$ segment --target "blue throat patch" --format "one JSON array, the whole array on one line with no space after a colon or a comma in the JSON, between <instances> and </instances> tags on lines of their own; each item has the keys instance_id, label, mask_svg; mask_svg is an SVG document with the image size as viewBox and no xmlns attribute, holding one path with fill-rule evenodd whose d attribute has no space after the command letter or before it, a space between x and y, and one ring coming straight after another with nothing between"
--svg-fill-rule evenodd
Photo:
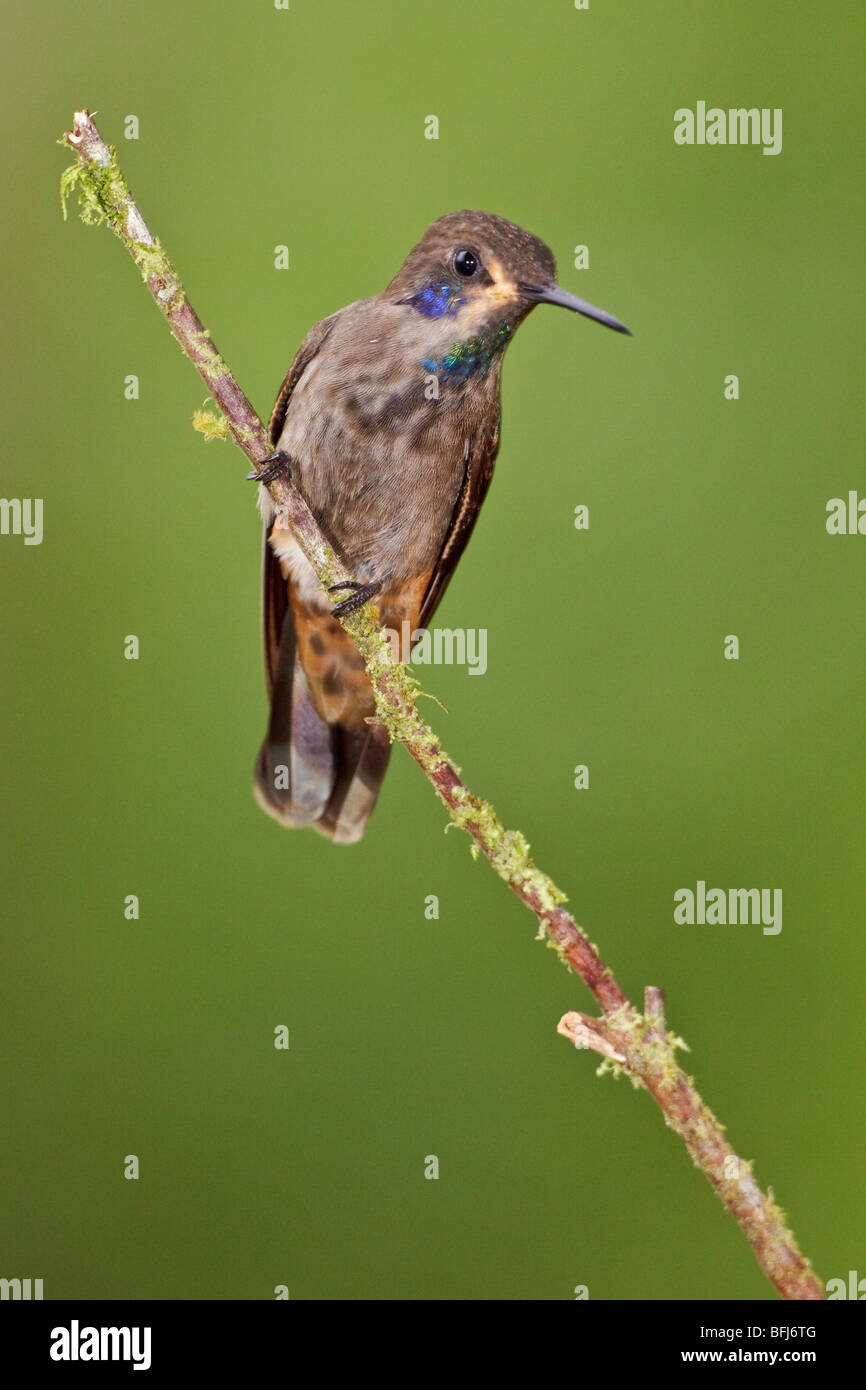
<instances>
[{"instance_id":1,"label":"blue throat patch","mask_svg":"<svg viewBox=\"0 0 866 1390\"><path fill-rule=\"evenodd\" d=\"M419 312L430 318L455 317L466 300L455 287L445 282L429 282L404 302L410 305Z\"/></svg>"}]
</instances>

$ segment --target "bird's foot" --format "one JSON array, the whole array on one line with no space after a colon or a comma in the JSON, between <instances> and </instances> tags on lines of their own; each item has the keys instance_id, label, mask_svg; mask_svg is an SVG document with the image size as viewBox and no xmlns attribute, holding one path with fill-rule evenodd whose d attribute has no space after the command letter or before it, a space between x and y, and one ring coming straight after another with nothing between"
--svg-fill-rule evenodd
<instances>
[{"instance_id":1,"label":"bird's foot","mask_svg":"<svg viewBox=\"0 0 866 1390\"><path fill-rule=\"evenodd\" d=\"M331 593L346 589L353 589L355 592L345 599L336 604L332 610L332 616L342 617L357 611L372 597L379 591L381 585L376 583L370 584L362 584L358 581L348 580L330 586L327 592Z\"/></svg>"},{"instance_id":2,"label":"bird's foot","mask_svg":"<svg viewBox=\"0 0 866 1390\"><path fill-rule=\"evenodd\" d=\"M280 477L290 479L290 472L291 456L280 450L276 450L259 461L258 468L247 475L248 480L255 481L261 484L267 484Z\"/></svg>"}]
</instances>

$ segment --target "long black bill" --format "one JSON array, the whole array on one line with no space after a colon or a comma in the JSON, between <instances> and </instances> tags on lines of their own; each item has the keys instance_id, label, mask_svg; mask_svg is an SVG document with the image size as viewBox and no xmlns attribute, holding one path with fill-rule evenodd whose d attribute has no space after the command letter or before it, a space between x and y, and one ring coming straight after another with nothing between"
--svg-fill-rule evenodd
<instances>
[{"instance_id":1,"label":"long black bill","mask_svg":"<svg viewBox=\"0 0 866 1390\"><path fill-rule=\"evenodd\" d=\"M517 287L523 296L535 302L556 305L570 309L598 322L618 332L631 336L630 330L621 322L606 312L580 299L556 285L544 286L537 286L520 283Z\"/></svg>"}]
</instances>

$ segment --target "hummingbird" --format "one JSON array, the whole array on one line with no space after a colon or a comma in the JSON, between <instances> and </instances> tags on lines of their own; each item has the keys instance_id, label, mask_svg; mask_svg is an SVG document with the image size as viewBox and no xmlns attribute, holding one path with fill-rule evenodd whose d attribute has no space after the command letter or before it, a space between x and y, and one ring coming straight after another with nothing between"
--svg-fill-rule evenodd
<instances>
[{"instance_id":1,"label":"hummingbird","mask_svg":"<svg viewBox=\"0 0 866 1390\"><path fill-rule=\"evenodd\" d=\"M271 716L255 769L255 796L266 811L286 826L311 826L337 843L358 842L373 810L391 751L388 733L375 719L375 700L362 655L337 618L374 598L383 626L398 633L416 633L430 622L464 550L491 482L500 437L500 383L504 352L521 322L539 304L561 305L625 335L630 331L615 318L558 286L554 256L546 244L510 221L476 210L440 216L429 228L379 295L353 302L312 327L289 367L270 418L269 439L275 448L249 477L264 484L283 472L292 479L354 581L334 588L352 591L340 600L325 590L288 529L281 528L267 487L258 489L264 525L263 604L265 664Z\"/></svg>"}]
</instances>

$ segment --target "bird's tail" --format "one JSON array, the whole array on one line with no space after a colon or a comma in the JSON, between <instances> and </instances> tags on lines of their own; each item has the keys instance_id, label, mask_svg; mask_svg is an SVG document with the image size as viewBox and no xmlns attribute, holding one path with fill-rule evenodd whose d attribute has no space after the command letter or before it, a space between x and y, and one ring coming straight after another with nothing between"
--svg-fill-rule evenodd
<instances>
[{"instance_id":1,"label":"bird's tail","mask_svg":"<svg viewBox=\"0 0 866 1390\"><path fill-rule=\"evenodd\" d=\"M272 634L276 644L268 663L271 692L270 720L255 769L255 794L262 808L286 826L310 825L339 844L360 840L374 807L390 755L389 736L383 726L365 722L376 712L373 692L358 648L337 620L302 601L290 579L280 632ZM286 581L280 573L284 594Z\"/></svg>"}]
</instances>

